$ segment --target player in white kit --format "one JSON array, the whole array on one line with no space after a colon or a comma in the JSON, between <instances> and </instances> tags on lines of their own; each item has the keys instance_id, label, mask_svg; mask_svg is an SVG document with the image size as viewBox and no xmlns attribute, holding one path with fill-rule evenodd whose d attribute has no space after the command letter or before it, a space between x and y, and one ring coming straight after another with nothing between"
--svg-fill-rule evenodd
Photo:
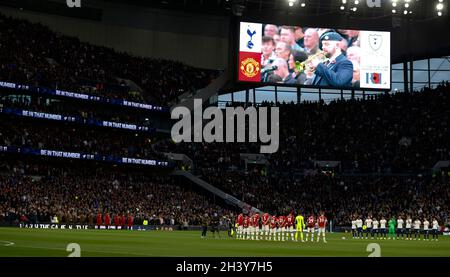
<instances>
[{"instance_id":1,"label":"player in white kit","mask_svg":"<svg viewBox=\"0 0 450 277\"><path fill-rule=\"evenodd\" d=\"M430 241L429 240L429 230L430 222L425 218L423 222L423 228L424 240Z\"/></svg>"},{"instance_id":2,"label":"player in white kit","mask_svg":"<svg viewBox=\"0 0 450 277\"><path fill-rule=\"evenodd\" d=\"M356 221L356 225L358 234L357 238L360 239L358 238L363 238L362 228L363 222L361 218L359 216L358 219Z\"/></svg>"},{"instance_id":3,"label":"player in white kit","mask_svg":"<svg viewBox=\"0 0 450 277\"><path fill-rule=\"evenodd\" d=\"M377 240L379 236L378 235L379 221L375 218L374 217L372 224L373 224L372 235L372 240L375 237Z\"/></svg>"},{"instance_id":4,"label":"player in white kit","mask_svg":"<svg viewBox=\"0 0 450 277\"><path fill-rule=\"evenodd\" d=\"M369 214L368 218L366 218L365 222L366 228L365 233L366 231L366 239L368 239L369 235L370 233L371 235L372 229L372 222L373 222Z\"/></svg>"},{"instance_id":5,"label":"player in white kit","mask_svg":"<svg viewBox=\"0 0 450 277\"><path fill-rule=\"evenodd\" d=\"M418 219L417 218L414 222L414 240L420 240L420 231L421 221Z\"/></svg>"},{"instance_id":6,"label":"player in white kit","mask_svg":"<svg viewBox=\"0 0 450 277\"><path fill-rule=\"evenodd\" d=\"M356 229L356 221L354 217L353 217L351 222L352 238L353 239L357 238L356 237L357 232Z\"/></svg>"},{"instance_id":7,"label":"player in white kit","mask_svg":"<svg viewBox=\"0 0 450 277\"><path fill-rule=\"evenodd\" d=\"M439 241L438 240L439 225L438 222L436 218L433 218L432 225L433 236L433 240Z\"/></svg>"},{"instance_id":8,"label":"player in white kit","mask_svg":"<svg viewBox=\"0 0 450 277\"><path fill-rule=\"evenodd\" d=\"M412 240L412 235L411 231L412 225L412 220L410 216L408 216L406 220L406 239L408 240Z\"/></svg>"},{"instance_id":9,"label":"player in white kit","mask_svg":"<svg viewBox=\"0 0 450 277\"><path fill-rule=\"evenodd\" d=\"M382 239L386 240L387 238L386 226L387 222L385 218L383 216L380 221L380 239Z\"/></svg>"},{"instance_id":10,"label":"player in white kit","mask_svg":"<svg viewBox=\"0 0 450 277\"><path fill-rule=\"evenodd\" d=\"M400 235L403 240L404 238L404 232L403 227L404 221L401 217L400 215L397 220L397 239L400 239Z\"/></svg>"}]
</instances>

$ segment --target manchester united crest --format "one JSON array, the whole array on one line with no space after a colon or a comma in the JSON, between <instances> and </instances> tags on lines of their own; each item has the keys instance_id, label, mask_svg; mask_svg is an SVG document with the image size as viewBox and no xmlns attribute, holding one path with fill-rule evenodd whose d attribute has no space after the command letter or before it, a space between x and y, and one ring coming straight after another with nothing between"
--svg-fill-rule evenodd
<instances>
[{"instance_id":1,"label":"manchester united crest","mask_svg":"<svg viewBox=\"0 0 450 277\"><path fill-rule=\"evenodd\" d=\"M241 61L241 65L240 67L242 74L244 74L246 77L251 78L255 76L259 73L260 69L260 64L255 59L251 58L246 58L245 60Z\"/></svg>"}]
</instances>

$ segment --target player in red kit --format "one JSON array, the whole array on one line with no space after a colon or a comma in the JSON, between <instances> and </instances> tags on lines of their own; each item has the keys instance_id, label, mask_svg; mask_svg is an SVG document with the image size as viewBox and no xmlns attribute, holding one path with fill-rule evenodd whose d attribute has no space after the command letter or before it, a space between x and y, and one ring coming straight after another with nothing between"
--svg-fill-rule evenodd
<instances>
[{"instance_id":1,"label":"player in red kit","mask_svg":"<svg viewBox=\"0 0 450 277\"><path fill-rule=\"evenodd\" d=\"M128 217L128 229L132 230L133 222L134 219L133 218L131 214L129 214Z\"/></svg>"},{"instance_id":2,"label":"player in red kit","mask_svg":"<svg viewBox=\"0 0 450 277\"><path fill-rule=\"evenodd\" d=\"M100 227L102 224L102 215L100 211L97 215L97 221L96 219L98 228L100 228Z\"/></svg>"},{"instance_id":3,"label":"player in red kit","mask_svg":"<svg viewBox=\"0 0 450 277\"><path fill-rule=\"evenodd\" d=\"M310 233L311 235L311 241L312 243L314 239L314 235L315 227L316 223L314 215L311 214L310 217L308 217L306 225L307 225L307 228L306 241L308 241L308 237Z\"/></svg>"},{"instance_id":4,"label":"player in red kit","mask_svg":"<svg viewBox=\"0 0 450 277\"><path fill-rule=\"evenodd\" d=\"M252 217L252 230L253 232L252 237L252 241L254 237L255 240L259 240L259 221L260 217L259 213L255 213Z\"/></svg>"},{"instance_id":5,"label":"player in red kit","mask_svg":"<svg viewBox=\"0 0 450 277\"><path fill-rule=\"evenodd\" d=\"M240 213L237 218L238 229L237 232L237 239L243 239L243 225L244 215L241 213Z\"/></svg>"},{"instance_id":6,"label":"player in red kit","mask_svg":"<svg viewBox=\"0 0 450 277\"><path fill-rule=\"evenodd\" d=\"M108 228L110 224L110 216L108 212L105 214L105 218L104 219L106 228L108 229Z\"/></svg>"},{"instance_id":7,"label":"player in red kit","mask_svg":"<svg viewBox=\"0 0 450 277\"><path fill-rule=\"evenodd\" d=\"M244 216L243 221L243 226L242 224L243 228L242 237L244 239L248 239L249 237L249 232L248 234L249 230L250 220L248 216Z\"/></svg>"},{"instance_id":8,"label":"player in red kit","mask_svg":"<svg viewBox=\"0 0 450 277\"><path fill-rule=\"evenodd\" d=\"M113 218L114 224L116 228L117 229L120 225L119 221L119 217L118 214L114 214Z\"/></svg>"},{"instance_id":9,"label":"player in red kit","mask_svg":"<svg viewBox=\"0 0 450 277\"><path fill-rule=\"evenodd\" d=\"M317 223L319 228L318 229L318 233L317 242L319 242L320 238L321 233L322 235L324 244L325 242L326 244L325 233L325 228L327 223L327 219L324 214L323 211L320 216L318 218Z\"/></svg>"},{"instance_id":10,"label":"player in red kit","mask_svg":"<svg viewBox=\"0 0 450 277\"><path fill-rule=\"evenodd\" d=\"M125 229L126 223L126 218L124 214L122 214L121 219L121 223L122 229Z\"/></svg>"},{"instance_id":11,"label":"player in red kit","mask_svg":"<svg viewBox=\"0 0 450 277\"><path fill-rule=\"evenodd\" d=\"M289 240L289 232L291 235L291 240L294 241L294 217L291 212L286 218L286 226L287 238L285 239Z\"/></svg>"},{"instance_id":12,"label":"player in red kit","mask_svg":"<svg viewBox=\"0 0 450 277\"><path fill-rule=\"evenodd\" d=\"M278 219L274 214L270 219L270 227L269 240L271 240L273 236L273 239L275 242L277 239L277 229Z\"/></svg>"},{"instance_id":13,"label":"player in red kit","mask_svg":"<svg viewBox=\"0 0 450 277\"><path fill-rule=\"evenodd\" d=\"M262 216L262 237L264 240L268 240L269 230L270 219L270 215L268 213L264 213Z\"/></svg>"},{"instance_id":14,"label":"player in red kit","mask_svg":"<svg viewBox=\"0 0 450 277\"><path fill-rule=\"evenodd\" d=\"M285 241L286 227L286 217L281 215L281 216L278 217L278 227L277 234L279 235L280 241Z\"/></svg>"}]
</instances>

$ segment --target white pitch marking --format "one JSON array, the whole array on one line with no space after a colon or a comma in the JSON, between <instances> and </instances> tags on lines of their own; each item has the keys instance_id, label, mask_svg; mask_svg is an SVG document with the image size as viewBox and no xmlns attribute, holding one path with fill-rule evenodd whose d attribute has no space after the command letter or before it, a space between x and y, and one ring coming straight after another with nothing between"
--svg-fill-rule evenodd
<instances>
[{"instance_id":1,"label":"white pitch marking","mask_svg":"<svg viewBox=\"0 0 450 277\"><path fill-rule=\"evenodd\" d=\"M7 241L0 241L0 245L1 244L4 246L9 247L7 246L12 246L16 243L13 242Z\"/></svg>"}]
</instances>

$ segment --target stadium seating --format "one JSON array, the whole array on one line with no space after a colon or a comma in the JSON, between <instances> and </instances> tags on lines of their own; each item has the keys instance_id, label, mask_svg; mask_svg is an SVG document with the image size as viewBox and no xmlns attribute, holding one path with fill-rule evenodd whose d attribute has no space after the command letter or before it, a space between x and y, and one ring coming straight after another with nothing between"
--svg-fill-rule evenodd
<instances>
[{"instance_id":1,"label":"stadium seating","mask_svg":"<svg viewBox=\"0 0 450 277\"><path fill-rule=\"evenodd\" d=\"M186 92L205 87L213 78L217 77L218 72L213 70L198 69L175 61L145 58L117 52L110 48L97 46L81 41L77 38L55 33L43 25L7 17L0 14L0 76L0 81L15 82L22 84L61 89L78 92L82 91L101 96L112 98L121 98L133 101L167 105L171 102L176 102L177 97ZM131 80L140 86L143 90L143 94L130 91L123 79Z\"/></svg>"},{"instance_id":2,"label":"stadium seating","mask_svg":"<svg viewBox=\"0 0 450 277\"><path fill-rule=\"evenodd\" d=\"M19 223L49 223L52 217L56 215L60 223L81 224L95 224L97 214L101 213L103 217L107 212L112 219L114 215L133 215L135 225L141 225L144 219L148 220L150 225L163 225L177 228L181 225L199 225L205 213L211 215L217 212L220 216L230 214L230 210L216 205L211 197L201 193L192 186L173 177L161 175L157 176L145 174L141 171L119 170L114 167L104 167L97 164L93 166L74 166L69 163L59 165L46 161L10 162L2 156L2 161L0 165L0 225L11 225Z\"/></svg>"}]
</instances>

